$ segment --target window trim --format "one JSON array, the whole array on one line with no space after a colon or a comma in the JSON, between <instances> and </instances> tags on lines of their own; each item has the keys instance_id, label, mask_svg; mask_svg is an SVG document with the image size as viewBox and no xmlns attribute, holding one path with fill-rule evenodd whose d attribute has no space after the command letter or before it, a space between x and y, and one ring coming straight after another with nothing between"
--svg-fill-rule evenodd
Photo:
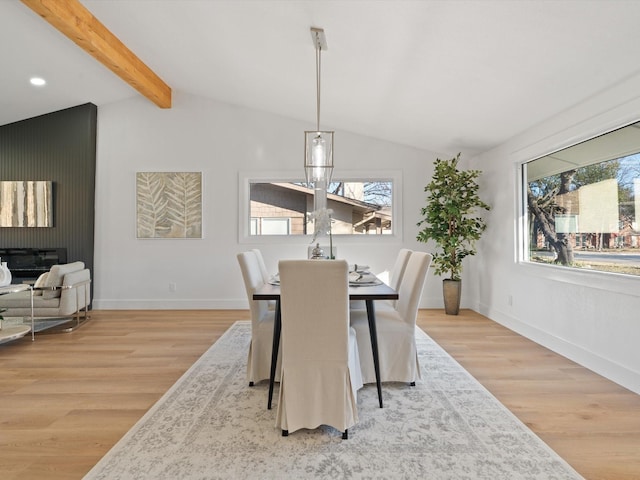
<instances>
[{"instance_id":1,"label":"window trim","mask_svg":"<svg viewBox=\"0 0 640 480\"><path fill-rule=\"evenodd\" d=\"M591 270L533 262L529 260L528 209L525 186L526 179L526 164L536 160L620 129L639 122L639 117L600 131L592 131L583 136L574 136L566 143L558 142L556 148L552 148L541 154L535 154L527 153L529 149L523 149L518 152L512 152L522 158L515 161L512 174L515 179L516 206L515 239L514 245L515 249L514 262L525 274L553 281L636 297L640 297L640 276L636 276L596 270Z\"/></svg>"},{"instance_id":2,"label":"window trim","mask_svg":"<svg viewBox=\"0 0 640 480\"><path fill-rule=\"evenodd\" d=\"M304 181L304 171L295 171L240 171L238 178L239 182L238 187L239 197L238 240L240 244L269 244L306 245L311 241L312 235L250 235L250 183L295 182ZM403 237L402 170L380 170L365 172L350 170L334 170L333 180L361 182L365 181L389 181L393 182L392 202L393 234L377 235L338 234L333 237L342 244L353 244L365 242L386 243L394 243L401 242Z\"/></svg>"}]
</instances>

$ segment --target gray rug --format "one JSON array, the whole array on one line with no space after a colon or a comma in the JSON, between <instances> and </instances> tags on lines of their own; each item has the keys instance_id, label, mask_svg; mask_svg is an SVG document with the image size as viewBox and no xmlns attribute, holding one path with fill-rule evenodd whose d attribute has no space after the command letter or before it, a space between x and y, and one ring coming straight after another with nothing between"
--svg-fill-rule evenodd
<instances>
[{"instance_id":1,"label":"gray rug","mask_svg":"<svg viewBox=\"0 0 640 480\"><path fill-rule=\"evenodd\" d=\"M582 478L501 404L419 328L416 332L423 378L414 388L403 384L383 384L384 409L378 407L375 385L367 385L358 393L359 423L349 430L349 439L343 442L339 432L329 427L295 432L284 438L275 426L276 407L266 410L268 385L265 381L250 389L245 378L246 355L250 338L250 322L242 321L234 324L184 375L111 450L87 475L84 479L308 479L408 479L565 480Z\"/></svg>"}]
</instances>

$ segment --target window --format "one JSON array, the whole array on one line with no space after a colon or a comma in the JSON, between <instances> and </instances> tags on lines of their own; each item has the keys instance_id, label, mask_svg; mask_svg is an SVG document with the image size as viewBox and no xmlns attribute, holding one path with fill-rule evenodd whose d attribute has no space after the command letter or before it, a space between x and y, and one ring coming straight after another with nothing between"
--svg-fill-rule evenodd
<instances>
[{"instance_id":1,"label":"window","mask_svg":"<svg viewBox=\"0 0 640 480\"><path fill-rule=\"evenodd\" d=\"M252 235L287 235L291 233L290 230L291 219L283 217L273 218L264 217L266 218L252 218L252 225L255 219L257 225L260 225Z\"/></svg>"},{"instance_id":2,"label":"window","mask_svg":"<svg viewBox=\"0 0 640 480\"><path fill-rule=\"evenodd\" d=\"M314 195L313 188L297 175L257 175L243 174L241 178L241 238L248 239L275 235L279 236L298 237L308 242L314 233L314 223L312 215L314 208ZM334 235L358 237L367 236L396 236L399 231L398 219L400 175L397 171L369 176L348 174L339 176L335 175L327 190L327 208L331 210L331 233Z\"/></svg>"},{"instance_id":3,"label":"window","mask_svg":"<svg viewBox=\"0 0 640 480\"><path fill-rule=\"evenodd\" d=\"M523 201L527 218L524 240L526 261L542 264L553 264L566 267L640 276L640 126L639 122L526 163L523 169Z\"/></svg>"}]
</instances>

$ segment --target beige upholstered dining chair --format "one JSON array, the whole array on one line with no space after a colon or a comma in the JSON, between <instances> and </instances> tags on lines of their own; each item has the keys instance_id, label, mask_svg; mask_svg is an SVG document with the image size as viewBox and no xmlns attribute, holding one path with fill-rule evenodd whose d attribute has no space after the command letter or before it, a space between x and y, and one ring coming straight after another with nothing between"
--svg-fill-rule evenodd
<instances>
[{"instance_id":1,"label":"beige upholstered dining chair","mask_svg":"<svg viewBox=\"0 0 640 480\"><path fill-rule=\"evenodd\" d=\"M399 251L393 266L389 274L389 284L394 290L398 290L403 278L406 269L407 263L412 252L411 250L404 248L399 250Z\"/></svg>"},{"instance_id":2,"label":"beige upholstered dining chair","mask_svg":"<svg viewBox=\"0 0 640 480\"><path fill-rule=\"evenodd\" d=\"M276 426L282 429L283 436L302 428L314 429L322 425L329 425L343 432L343 439L348 439L348 429L357 423L357 391L362 385L355 333L349 325L348 290L348 263L343 260L284 260L279 262L279 270L281 290L282 327L281 336L282 366Z\"/></svg>"},{"instance_id":3,"label":"beige upholstered dining chair","mask_svg":"<svg viewBox=\"0 0 640 480\"><path fill-rule=\"evenodd\" d=\"M266 267L266 266L263 255L262 256L261 250L257 249L252 249L251 251L255 254L257 259L260 270L261 275L264 283L268 283L269 282L271 277L270 276Z\"/></svg>"},{"instance_id":4,"label":"beige upholstered dining chair","mask_svg":"<svg viewBox=\"0 0 640 480\"><path fill-rule=\"evenodd\" d=\"M397 291L401 283L406 267L409 258L412 252L411 250L403 248L399 250L392 268L389 273L388 285ZM376 307L378 308L391 309L395 308L396 304L396 300L382 300L377 302ZM364 300L354 300L350 302L350 310L365 310L366 306Z\"/></svg>"},{"instance_id":5,"label":"beige upholstered dining chair","mask_svg":"<svg viewBox=\"0 0 640 480\"><path fill-rule=\"evenodd\" d=\"M398 291L402 282L408 261L412 252L410 249L400 249L393 266L389 274L389 286ZM395 309L398 300L383 300L376 303L376 310L385 309Z\"/></svg>"},{"instance_id":6,"label":"beige upholstered dining chair","mask_svg":"<svg viewBox=\"0 0 640 480\"><path fill-rule=\"evenodd\" d=\"M268 302L263 300L253 300L253 293L264 284L263 278L257 256L253 250L237 254L238 260L242 274L251 314L251 341L248 354L247 365L247 378L250 386L262 380L269 379L270 372L273 338L274 319L275 313L268 308ZM279 366L275 377L278 381ZM280 362L280 352L278 362Z\"/></svg>"},{"instance_id":7,"label":"beige upholstered dining chair","mask_svg":"<svg viewBox=\"0 0 640 480\"><path fill-rule=\"evenodd\" d=\"M406 382L414 384L417 379L421 377L419 368L415 338L416 319L419 303L426 277L432 258L430 254L422 252L412 252L409 258L399 290L399 298L395 308L391 309L386 308L376 309L375 318L378 344L380 371L380 378L382 382ZM351 310L351 325L356 331L362 374L364 383L372 383L376 381L366 310Z\"/></svg>"}]
</instances>

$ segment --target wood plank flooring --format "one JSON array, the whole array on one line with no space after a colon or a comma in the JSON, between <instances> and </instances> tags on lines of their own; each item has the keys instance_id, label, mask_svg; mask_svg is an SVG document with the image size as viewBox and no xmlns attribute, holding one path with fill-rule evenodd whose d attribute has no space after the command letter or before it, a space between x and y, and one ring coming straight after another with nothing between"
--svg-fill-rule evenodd
<instances>
[{"instance_id":1,"label":"wood plank flooring","mask_svg":"<svg viewBox=\"0 0 640 480\"><path fill-rule=\"evenodd\" d=\"M247 311L164 311L93 311L91 321L71 334L37 335L35 343L26 338L0 346L0 478L4 480L25 479L80 479L100 459L235 320L250 318ZM533 343L469 310L453 318L439 310L422 310L417 323L515 414L587 479L629 480L640 478L640 397Z\"/></svg>"},{"instance_id":2,"label":"wood plank flooring","mask_svg":"<svg viewBox=\"0 0 640 480\"><path fill-rule=\"evenodd\" d=\"M417 323L440 345L524 423L588 480L640 480L640 396L542 347L474 312L466 310L455 316L448 316L437 310L421 310Z\"/></svg>"}]
</instances>

